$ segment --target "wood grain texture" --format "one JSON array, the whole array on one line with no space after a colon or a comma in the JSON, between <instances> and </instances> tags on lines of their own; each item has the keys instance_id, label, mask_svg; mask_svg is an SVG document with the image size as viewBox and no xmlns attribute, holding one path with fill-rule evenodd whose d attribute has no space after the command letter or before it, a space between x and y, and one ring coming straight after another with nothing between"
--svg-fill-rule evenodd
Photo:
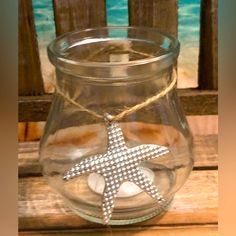
<instances>
[{"instance_id":1,"label":"wood grain texture","mask_svg":"<svg viewBox=\"0 0 236 236\"><path fill-rule=\"evenodd\" d=\"M46 121L50 107L52 102L53 96L54 95L44 95L42 96L20 96L18 100L18 104L19 122L42 121Z\"/></svg>"},{"instance_id":2,"label":"wood grain texture","mask_svg":"<svg viewBox=\"0 0 236 236\"><path fill-rule=\"evenodd\" d=\"M218 164L218 116L187 116L187 120L191 131L193 135L194 145L194 151L195 161L194 165L195 169L208 169L217 168ZM19 145L18 161L19 173L20 176L28 176L41 175L41 169L39 165L39 159L38 152L39 142L20 142Z\"/></svg>"},{"instance_id":3,"label":"wood grain texture","mask_svg":"<svg viewBox=\"0 0 236 236\"><path fill-rule=\"evenodd\" d=\"M193 136L204 135L218 135L218 115L199 116L195 115L193 116L188 116L186 117L191 131L193 135Z\"/></svg>"},{"instance_id":4,"label":"wood grain texture","mask_svg":"<svg viewBox=\"0 0 236 236\"><path fill-rule=\"evenodd\" d=\"M122 235L123 236L129 236L133 235L138 236L156 236L154 235L163 236L201 236L199 235L208 236L217 236L218 234L216 225L195 226L168 227L132 227L128 226L114 227L109 228L101 229L83 230L66 230L54 231L24 232L20 232L18 236L30 236L28 235L37 236L79 236L77 235L86 236L112 236L110 235L118 236Z\"/></svg>"},{"instance_id":5,"label":"wood grain texture","mask_svg":"<svg viewBox=\"0 0 236 236\"><path fill-rule=\"evenodd\" d=\"M184 90L179 90L178 93L180 100L182 106L186 115L209 115L218 114L218 92L216 91L212 91L206 90L208 91L193 89L188 89Z\"/></svg>"},{"instance_id":6,"label":"wood grain texture","mask_svg":"<svg viewBox=\"0 0 236 236\"><path fill-rule=\"evenodd\" d=\"M218 164L218 139L217 135L198 135L194 137L194 150L195 160L194 167L197 169L208 169L217 168ZM19 144L18 164L19 170L19 176L28 176L41 175L41 168L39 164L39 156L38 151L39 142L24 142Z\"/></svg>"},{"instance_id":7,"label":"wood grain texture","mask_svg":"<svg viewBox=\"0 0 236 236\"><path fill-rule=\"evenodd\" d=\"M32 9L32 2L28 0L20 0L19 3L19 62L19 95L38 95L44 93L43 83L40 64L38 48L34 23L34 19Z\"/></svg>"},{"instance_id":8,"label":"wood grain texture","mask_svg":"<svg viewBox=\"0 0 236 236\"><path fill-rule=\"evenodd\" d=\"M218 113L218 95L217 91L201 91L193 89L194 90L186 89L188 90L178 90L178 94L183 108L186 115L212 115ZM36 121L46 121L47 117L51 104L53 95L46 95L42 96L23 96L19 97L19 122Z\"/></svg>"},{"instance_id":9,"label":"wood grain texture","mask_svg":"<svg viewBox=\"0 0 236 236\"><path fill-rule=\"evenodd\" d=\"M129 11L129 25L132 26L144 26L153 27L157 28L174 36L177 36L178 16L178 1L176 0L167 0L169 1L163 0L130 0L128 1Z\"/></svg>"},{"instance_id":10,"label":"wood grain texture","mask_svg":"<svg viewBox=\"0 0 236 236\"><path fill-rule=\"evenodd\" d=\"M39 162L39 149L38 151L39 146L39 142L22 142L20 143L19 144L18 163L18 172L19 176L24 176L41 175L41 168Z\"/></svg>"},{"instance_id":11,"label":"wood grain texture","mask_svg":"<svg viewBox=\"0 0 236 236\"><path fill-rule=\"evenodd\" d=\"M18 205L19 227L20 230L46 230L52 229L87 228L102 227L102 225L91 223L83 219L71 212L64 204L61 199L48 185L43 177L28 177L19 179L19 198ZM176 195L172 204L168 212L161 217L156 217L138 224L140 225L150 226L165 225L172 225L207 224L213 224L217 223L217 210L218 202L217 197L218 193L217 178L217 171L193 171L188 180Z\"/></svg>"},{"instance_id":12,"label":"wood grain texture","mask_svg":"<svg viewBox=\"0 0 236 236\"><path fill-rule=\"evenodd\" d=\"M106 26L106 9L105 0L66 0L68 1L62 0L53 0L54 10L54 14L56 30L56 34L59 35L63 34L63 33L75 30L88 28L100 26Z\"/></svg>"},{"instance_id":13,"label":"wood grain texture","mask_svg":"<svg viewBox=\"0 0 236 236\"><path fill-rule=\"evenodd\" d=\"M27 123L23 122L18 122L18 141L20 142L24 142L25 140L27 129Z\"/></svg>"},{"instance_id":14,"label":"wood grain texture","mask_svg":"<svg viewBox=\"0 0 236 236\"><path fill-rule=\"evenodd\" d=\"M200 44L199 67L199 85L201 89L218 89L218 51L217 47L218 43L218 0L201 0L201 21L200 40Z\"/></svg>"}]
</instances>

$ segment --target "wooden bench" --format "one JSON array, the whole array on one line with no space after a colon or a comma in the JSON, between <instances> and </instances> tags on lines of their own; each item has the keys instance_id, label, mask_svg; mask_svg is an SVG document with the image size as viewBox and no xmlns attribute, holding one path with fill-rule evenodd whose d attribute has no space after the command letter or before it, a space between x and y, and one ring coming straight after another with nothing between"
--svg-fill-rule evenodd
<instances>
[{"instance_id":1,"label":"wooden bench","mask_svg":"<svg viewBox=\"0 0 236 236\"><path fill-rule=\"evenodd\" d=\"M19 227L20 235L35 235L39 236L46 235L58 235L63 236L72 235L160 235L177 236L192 235L217 235L217 209L218 205L217 192L217 171L218 167L217 154L217 30L217 0L201 0L201 28L199 70L199 87L195 89L183 89L178 91L180 98L194 135L195 167L188 180L181 190L177 193L172 205L167 213L161 217L157 217L138 224L119 227L106 227L88 222L73 213L65 206L60 198L47 184L42 176L38 160L38 142L25 142L19 143ZM19 121L45 121L48 113L52 98L52 94L46 94L44 90L32 10L31 0L20 0L19 43ZM106 25L106 6L104 0L53 0L56 31L57 35L76 29ZM176 36L178 23L177 11L178 7L177 0L129 0L129 24L133 25L157 27Z\"/></svg>"}]
</instances>

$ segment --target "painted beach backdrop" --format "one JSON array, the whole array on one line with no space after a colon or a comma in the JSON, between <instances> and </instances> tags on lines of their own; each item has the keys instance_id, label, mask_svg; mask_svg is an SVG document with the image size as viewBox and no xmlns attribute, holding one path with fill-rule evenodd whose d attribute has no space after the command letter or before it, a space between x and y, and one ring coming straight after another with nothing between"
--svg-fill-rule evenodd
<instances>
[{"instance_id":1,"label":"painted beach backdrop","mask_svg":"<svg viewBox=\"0 0 236 236\"><path fill-rule=\"evenodd\" d=\"M193 87L197 87L197 70L199 47L199 36L200 14L200 0L179 0L179 15L178 38L181 44L181 52L178 61L178 88ZM50 64L47 58L46 47L49 42L55 38L55 33L52 4L52 0L33 0L33 4L36 24L36 27L39 43L41 62L46 91L50 92L54 90L50 85L49 80L55 76L54 69ZM127 0L106 0L107 8L108 25L128 25L128 17Z\"/></svg>"}]
</instances>

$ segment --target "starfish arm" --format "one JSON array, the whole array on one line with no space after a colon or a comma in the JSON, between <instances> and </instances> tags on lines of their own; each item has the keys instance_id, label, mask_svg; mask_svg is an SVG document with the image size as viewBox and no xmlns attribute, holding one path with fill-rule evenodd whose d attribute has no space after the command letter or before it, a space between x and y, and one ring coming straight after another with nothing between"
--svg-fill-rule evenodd
<instances>
[{"instance_id":1,"label":"starfish arm","mask_svg":"<svg viewBox=\"0 0 236 236\"><path fill-rule=\"evenodd\" d=\"M111 150L118 149L123 150L127 149L124 138L123 133L120 127L117 123L111 123L108 125L107 126L108 144L107 143L108 149L108 151L113 151Z\"/></svg>"},{"instance_id":2,"label":"starfish arm","mask_svg":"<svg viewBox=\"0 0 236 236\"><path fill-rule=\"evenodd\" d=\"M147 160L155 159L156 158L166 154L170 152L168 148L167 147L153 144L145 144L143 145L138 146L135 148L138 148L138 152L141 152L141 155L139 155L140 162Z\"/></svg>"},{"instance_id":3,"label":"starfish arm","mask_svg":"<svg viewBox=\"0 0 236 236\"><path fill-rule=\"evenodd\" d=\"M100 154L98 155L93 156L86 158L86 159L79 162L72 166L65 174L63 178L65 180L69 180L76 177L80 176L81 174L94 172L98 171L97 160L104 155Z\"/></svg>"},{"instance_id":4,"label":"starfish arm","mask_svg":"<svg viewBox=\"0 0 236 236\"><path fill-rule=\"evenodd\" d=\"M103 198L102 207L104 224L108 224L112 215L112 214L114 207L114 202L117 195L118 190L121 184L122 183L114 183L113 179L112 177L108 178L110 177L106 178L105 179L105 184L106 182L105 188L103 194Z\"/></svg>"},{"instance_id":5,"label":"starfish arm","mask_svg":"<svg viewBox=\"0 0 236 236\"><path fill-rule=\"evenodd\" d=\"M163 203L165 200L164 198L160 193L157 188L145 175L142 171L137 168L134 170L129 178L130 181L134 183L140 188L153 198L159 203Z\"/></svg>"}]
</instances>

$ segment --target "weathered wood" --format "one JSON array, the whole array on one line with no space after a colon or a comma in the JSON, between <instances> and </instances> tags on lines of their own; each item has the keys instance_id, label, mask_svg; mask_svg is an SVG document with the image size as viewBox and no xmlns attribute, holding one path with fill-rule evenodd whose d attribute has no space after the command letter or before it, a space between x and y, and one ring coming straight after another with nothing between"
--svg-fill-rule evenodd
<instances>
[{"instance_id":1,"label":"weathered wood","mask_svg":"<svg viewBox=\"0 0 236 236\"><path fill-rule=\"evenodd\" d=\"M194 154L195 158L194 169L210 169L217 168L218 164L218 116L187 116L187 118L191 132L192 132L194 141ZM41 175L41 169L39 165L39 160L38 152L39 142L20 142L19 145L18 163L20 176L30 176ZM153 140L158 138L151 136ZM148 135L148 133L145 134Z\"/></svg>"},{"instance_id":2,"label":"weathered wood","mask_svg":"<svg viewBox=\"0 0 236 236\"><path fill-rule=\"evenodd\" d=\"M199 87L202 89L218 89L218 51L217 47L218 43L218 21L217 19L218 15L217 10L218 12L218 0L201 0L201 21L200 40L200 44L199 67Z\"/></svg>"},{"instance_id":3,"label":"weathered wood","mask_svg":"<svg viewBox=\"0 0 236 236\"><path fill-rule=\"evenodd\" d=\"M60 0L53 0L54 10L54 14L56 30L56 34L59 35L63 34L63 33L75 30L88 28L100 26L106 26L106 9L105 0L66 0L68 1Z\"/></svg>"},{"instance_id":4,"label":"weathered wood","mask_svg":"<svg viewBox=\"0 0 236 236\"><path fill-rule=\"evenodd\" d=\"M152 236L156 235L161 236L197 236L201 235L206 236L218 236L217 230L217 226L215 225L196 226L192 225L194 226L168 227L132 227L128 226L114 227L103 229L96 228L91 230L66 230L54 231L24 232L20 232L18 236L30 236L28 235L37 236L79 236L77 235L84 236L112 236L110 235L118 236L122 235L123 236L133 236L131 235L140 236Z\"/></svg>"},{"instance_id":5,"label":"weathered wood","mask_svg":"<svg viewBox=\"0 0 236 236\"><path fill-rule=\"evenodd\" d=\"M25 140L27 129L27 123L23 122L18 122L18 141L20 142L24 142Z\"/></svg>"},{"instance_id":6,"label":"weathered wood","mask_svg":"<svg viewBox=\"0 0 236 236\"><path fill-rule=\"evenodd\" d=\"M23 143L19 143L18 163L18 172L19 176L24 176L41 175L41 167L39 163L39 149L38 151L39 146L39 142L25 142Z\"/></svg>"},{"instance_id":7,"label":"weathered wood","mask_svg":"<svg viewBox=\"0 0 236 236\"><path fill-rule=\"evenodd\" d=\"M79 217L66 207L59 196L50 188L43 177L28 177L19 179L19 198L18 205L19 227L20 230L32 230L36 229L40 230L54 229L87 228L101 227L103 226L91 223ZM162 225L172 225L209 224L213 224L217 223L217 211L218 201L217 197L218 193L217 178L217 171L193 171L188 180L181 189L177 193L171 206L167 213L161 217L156 217L141 223L139 225L153 226Z\"/></svg>"},{"instance_id":8,"label":"weathered wood","mask_svg":"<svg viewBox=\"0 0 236 236\"><path fill-rule=\"evenodd\" d=\"M209 135L218 135L219 131L218 130L218 115L197 116L196 115L192 116L188 116L186 117L189 125L189 127L194 137L199 135L201 136L204 135L204 136Z\"/></svg>"},{"instance_id":9,"label":"weathered wood","mask_svg":"<svg viewBox=\"0 0 236 236\"><path fill-rule=\"evenodd\" d=\"M38 121L45 121L47 118L48 114L52 101L53 95L45 95L41 96L20 96L18 100L18 108L19 118L19 122Z\"/></svg>"},{"instance_id":10,"label":"weathered wood","mask_svg":"<svg viewBox=\"0 0 236 236\"><path fill-rule=\"evenodd\" d=\"M218 92L216 91L210 91L198 90L192 89L194 90L190 90L186 89L188 90L178 90L178 94L180 99L180 101L185 113L185 115L209 115L218 114Z\"/></svg>"},{"instance_id":11,"label":"weathered wood","mask_svg":"<svg viewBox=\"0 0 236 236\"><path fill-rule=\"evenodd\" d=\"M36 33L34 23L34 19L32 9L32 4L31 0L20 0L19 3L19 87L18 85L20 95L37 95L42 94L44 90L42 77L39 57L38 46L36 38Z\"/></svg>"},{"instance_id":12,"label":"weathered wood","mask_svg":"<svg viewBox=\"0 0 236 236\"><path fill-rule=\"evenodd\" d=\"M178 94L180 98L181 103L185 112L185 115L203 115L218 114L218 100L217 91L210 91L188 90L178 90ZM45 95L43 96L28 96L24 97L24 96L19 97L19 122L36 121L45 121L47 117L48 113L52 100L52 95Z\"/></svg>"},{"instance_id":13,"label":"weathered wood","mask_svg":"<svg viewBox=\"0 0 236 236\"><path fill-rule=\"evenodd\" d=\"M218 164L218 149L217 151L218 140L217 135L199 135L194 137L194 152L195 160L194 167L198 169L208 169L217 168ZM23 143L19 143L18 165L19 169L19 175L24 176L41 175L41 168L39 164L38 148L39 144L38 142L27 142Z\"/></svg>"},{"instance_id":14,"label":"weathered wood","mask_svg":"<svg viewBox=\"0 0 236 236\"><path fill-rule=\"evenodd\" d=\"M163 0L128 0L129 10L129 26L142 26L155 27L174 36L177 36L178 28L178 0L167 0L169 1Z\"/></svg>"},{"instance_id":15,"label":"weathered wood","mask_svg":"<svg viewBox=\"0 0 236 236\"><path fill-rule=\"evenodd\" d=\"M216 135L209 135L205 136L194 136L194 150L193 148L195 160L194 166L195 168L204 169L216 167L218 166L218 136Z\"/></svg>"}]
</instances>

